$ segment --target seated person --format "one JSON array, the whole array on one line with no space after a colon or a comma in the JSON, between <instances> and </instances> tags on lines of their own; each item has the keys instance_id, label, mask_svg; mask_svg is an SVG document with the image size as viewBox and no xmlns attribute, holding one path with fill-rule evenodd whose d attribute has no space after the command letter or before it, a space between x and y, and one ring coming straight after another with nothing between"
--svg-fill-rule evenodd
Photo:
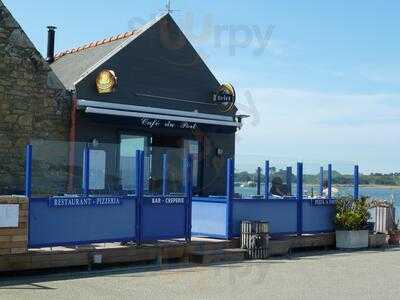
<instances>
[{"instance_id":1,"label":"seated person","mask_svg":"<svg viewBox=\"0 0 400 300\"><path fill-rule=\"evenodd\" d=\"M272 183L271 187L270 192L271 195L282 196L286 196L287 194L287 189L283 183L282 179L279 177L275 177L272 179Z\"/></svg>"},{"instance_id":2,"label":"seated person","mask_svg":"<svg viewBox=\"0 0 400 300\"><path fill-rule=\"evenodd\" d=\"M323 191L322 196L324 197L328 197L329 190L328 181L326 180L324 180L323 185ZM338 193L338 189L332 186L331 191L331 197L333 197L337 195Z\"/></svg>"}]
</instances>

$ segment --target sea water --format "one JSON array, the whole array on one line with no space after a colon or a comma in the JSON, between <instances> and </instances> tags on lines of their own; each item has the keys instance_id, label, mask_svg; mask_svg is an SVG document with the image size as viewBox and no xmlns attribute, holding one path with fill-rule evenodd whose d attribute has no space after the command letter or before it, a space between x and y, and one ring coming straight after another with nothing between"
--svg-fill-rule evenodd
<instances>
[{"instance_id":1,"label":"sea water","mask_svg":"<svg viewBox=\"0 0 400 300\"><path fill-rule=\"evenodd\" d=\"M396 208L397 214L400 214L400 187L386 187L382 186L378 187L371 187L361 186L359 189L359 196L367 196L374 199L378 199L385 200L394 201ZM235 186L235 192L240 194L244 196L251 196L256 195L256 187L241 187ZM335 186L336 189L338 189L339 193L345 195L353 195L353 187L349 186ZM319 190L319 186L304 185L304 191L307 195L311 195L311 191L313 188L314 195L317 195ZM292 193L295 194L296 192L296 188L295 184L292 188ZM261 189L263 195L264 186L262 185Z\"/></svg>"}]
</instances>

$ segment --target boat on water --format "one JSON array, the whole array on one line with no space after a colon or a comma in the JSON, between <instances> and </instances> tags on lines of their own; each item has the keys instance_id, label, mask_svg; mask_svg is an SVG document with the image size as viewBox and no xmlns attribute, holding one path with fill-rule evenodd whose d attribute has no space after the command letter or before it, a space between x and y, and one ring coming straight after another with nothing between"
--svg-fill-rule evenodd
<instances>
[{"instance_id":1,"label":"boat on water","mask_svg":"<svg viewBox=\"0 0 400 300\"><path fill-rule=\"evenodd\" d=\"M238 186L243 187L255 187L257 186L256 182L252 181L246 181L248 182L244 182L240 183L240 185Z\"/></svg>"}]
</instances>

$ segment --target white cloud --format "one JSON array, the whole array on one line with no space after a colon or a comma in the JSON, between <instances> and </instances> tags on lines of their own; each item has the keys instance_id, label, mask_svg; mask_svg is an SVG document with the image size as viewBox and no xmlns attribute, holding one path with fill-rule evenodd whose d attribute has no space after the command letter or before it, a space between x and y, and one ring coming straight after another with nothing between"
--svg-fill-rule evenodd
<instances>
[{"instance_id":1,"label":"white cloud","mask_svg":"<svg viewBox=\"0 0 400 300\"><path fill-rule=\"evenodd\" d=\"M396 169L400 168L397 157L400 144L400 105L393 105L394 101L400 99L400 95L396 94L330 94L314 91L283 89L256 88L251 90L251 98L255 105L249 105L249 97L241 97L239 105L241 113L250 113L253 117L245 121L245 127L238 133L237 154L242 155L252 154L266 157L291 157L296 160L313 161L317 160L358 162L371 169ZM246 88L238 91L239 96L245 95Z\"/></svg>"}]
</instances>

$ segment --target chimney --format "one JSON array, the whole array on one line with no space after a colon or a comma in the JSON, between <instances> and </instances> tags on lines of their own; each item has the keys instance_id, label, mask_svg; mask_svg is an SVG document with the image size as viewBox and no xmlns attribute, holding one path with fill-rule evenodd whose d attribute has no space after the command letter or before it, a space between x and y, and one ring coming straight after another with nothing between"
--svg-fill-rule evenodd
<instances>
[{"instance_id":1,"label":"chimney","mask_svg":"<svg viewBox=\"0 0 400 300\"><path fill-rule=\"evenodd\" d=\"M50 64L54 62L54 58L55 40L55 30L58 29L54 26L48 26L48 37L47 52L47 56L46 61Z\"/></svg>"}]
</instances>

